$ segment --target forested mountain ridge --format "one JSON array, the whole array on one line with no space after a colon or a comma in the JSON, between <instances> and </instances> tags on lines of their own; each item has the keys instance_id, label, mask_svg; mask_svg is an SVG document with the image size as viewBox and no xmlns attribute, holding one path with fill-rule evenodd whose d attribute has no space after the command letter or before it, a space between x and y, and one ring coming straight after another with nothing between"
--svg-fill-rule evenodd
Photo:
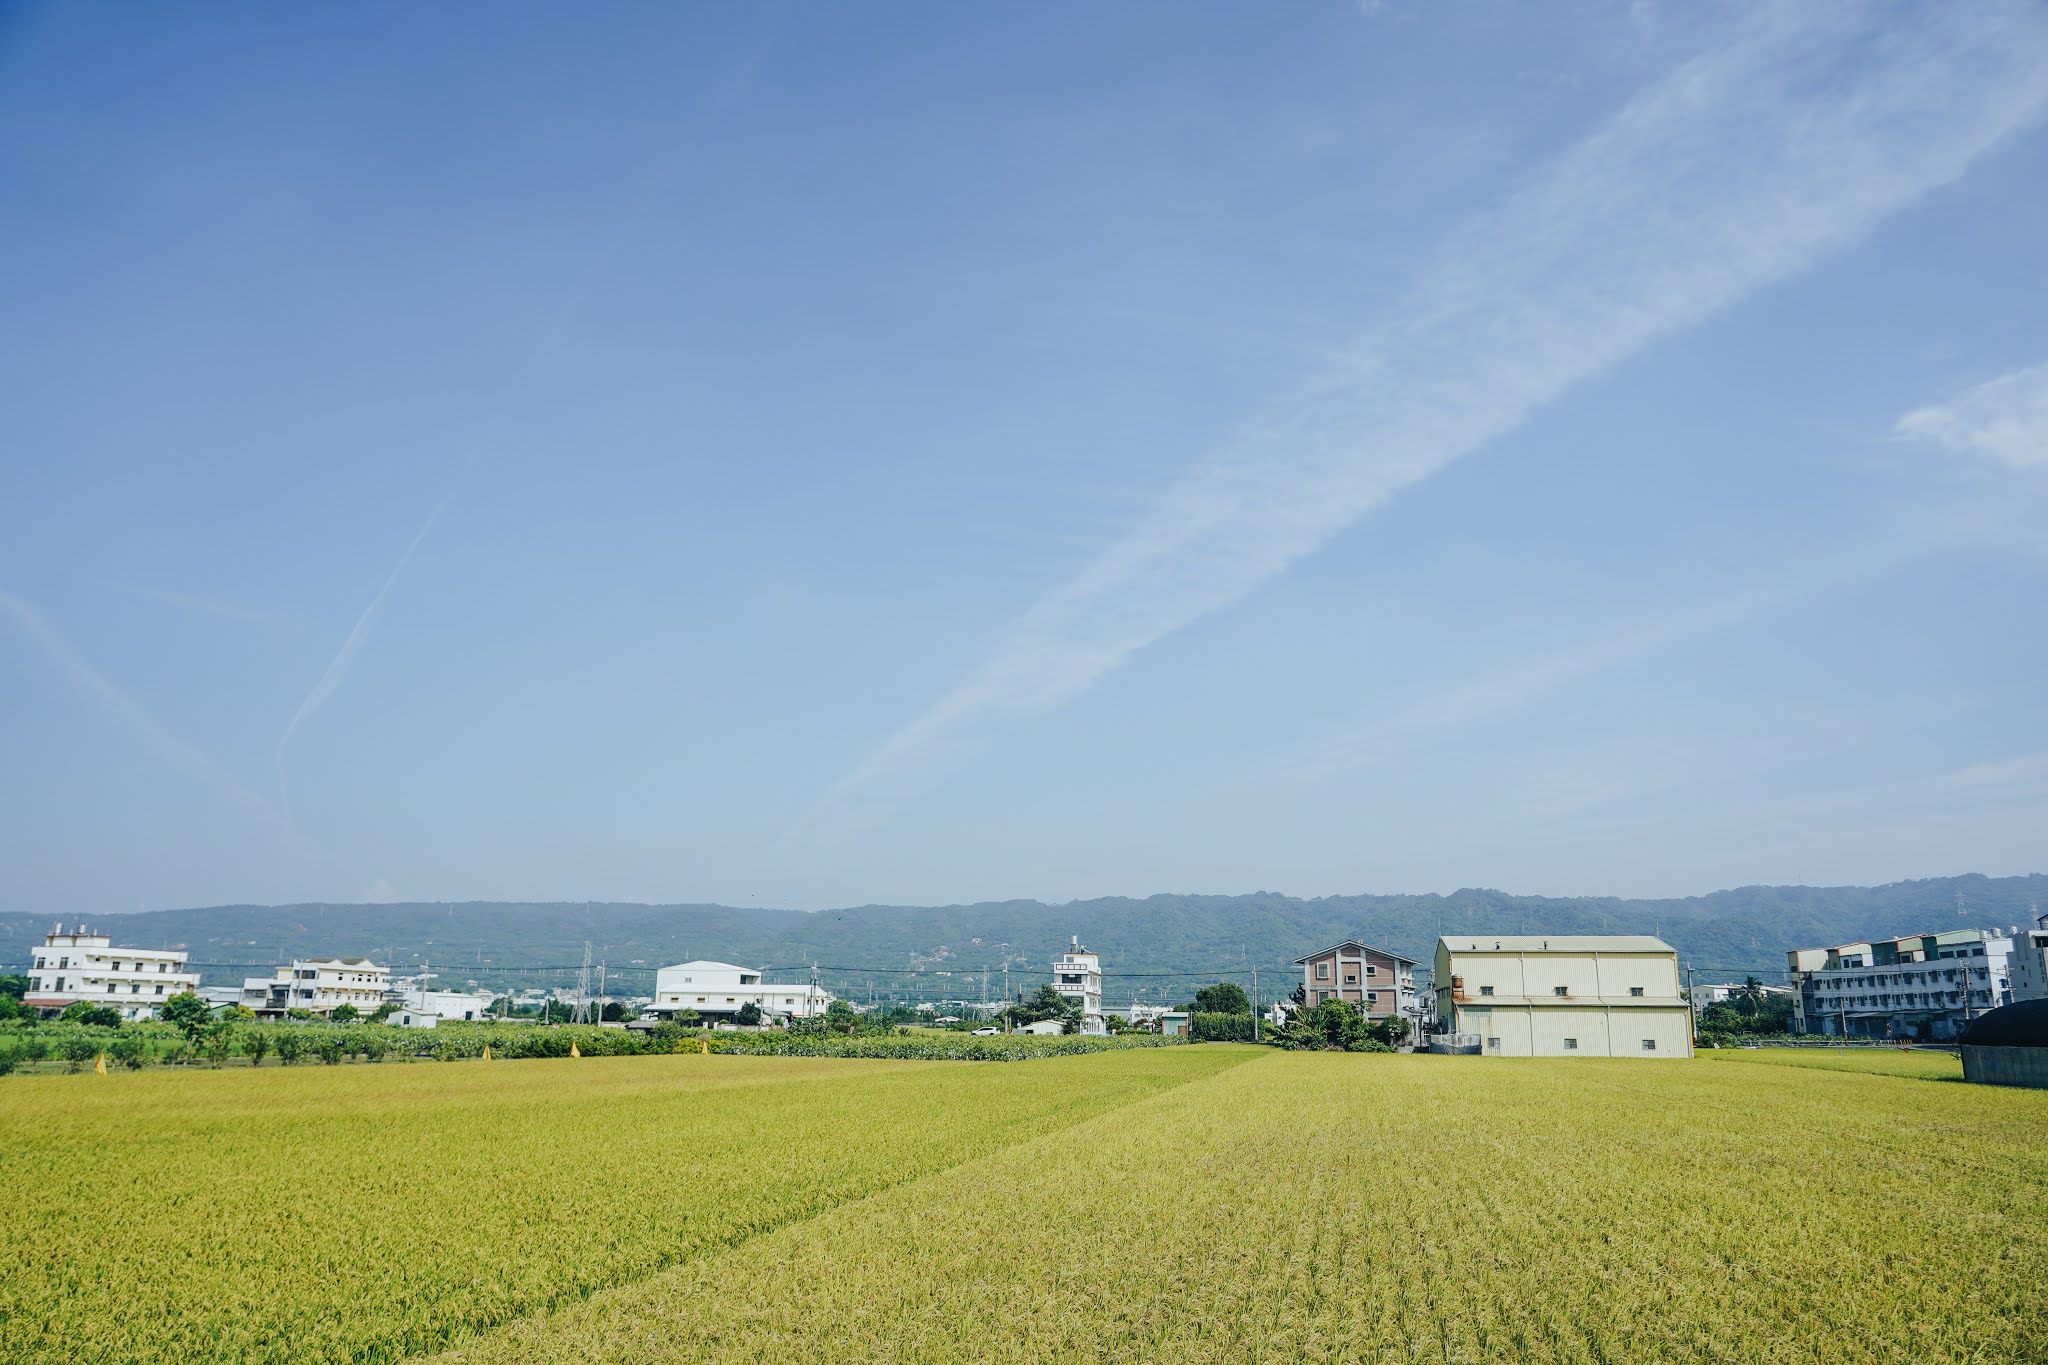
<instances>
[{"instance_id":1,"label":"forested mountain ridge","mask_svg":"<svg viewBox=\"0 0 2048 1365\"><path fill-rule=\"evenodd\" d=\"M984 967L998 996L1006 960L1015 986L1036 984L1072 935L1103 955L1111 1000L1183 993L1179 979L1249 970L1286 975L1295 957L1354 935L1426 962L1438 933L1656 933L1707 980L1755 974L1780 980L1787 948L1950 928L2024 925L2048 899L2048 874L1994 879L1973 875L1864 887L1746 887L1684 899L1545 898L1469 888L1446 895L1355 895L1303 899L1272 893L1105 898L1054 905L1027 900L933 907L863 906L812 912L701 905L500 902L227 906L80 917L126 946L186 946L208 985L230 984L301 955L368 955L406 970L428 961L450 986L471 980L493 987L571 984L587 941L615 993L645 993L658 966L701 956L770 968L777 977L802 979L816 963L826 984L841 993L978 999ZM16 912L0 916L0 965L21 966L57 916Z\"/></svg>"}]
</instances>

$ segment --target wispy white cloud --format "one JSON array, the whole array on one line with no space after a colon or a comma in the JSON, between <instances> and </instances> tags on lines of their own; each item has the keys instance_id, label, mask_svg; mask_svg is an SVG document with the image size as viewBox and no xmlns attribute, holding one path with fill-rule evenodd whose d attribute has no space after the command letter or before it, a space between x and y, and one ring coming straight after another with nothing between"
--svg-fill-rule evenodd
<instances>
[{"instance_id":1,"label":"wispy white cloud","mask_svg":"<svg viewBox=\"0 0 2048 1365\"><path fill-rule=\"evenodd\" d=\"M337 690L371 635L383 609L386 599L422 542L426 539L441 515L441 507L437 506L408 543L376 593L357 619L349 634L321 677L299 706L277 742L275 756L281 795L285 797L284 759L289 743L301 727Z\"/></svg>"},{"instance_id":2,"label":"wispy white cloud","mask_svg":"<svg viewBox=\"0 0 2048 1365\"><path fill-rule=\"evenodd\" d=\"M1900 417L1894 431L1900 438L1928 441L1955 453L1982 455L2020 469L2048 469L2048 363L2011 373L1966 390L1946 403L1919 408Z\"/></svg>"},{"instance_id":3,"label":"wispy white cloud","mask_svg":"<svg viewBox=\"0 0 2048 1365\"><path fill-rule=\"evenodd\" d=\"M1152 641L1243 596L1397 493L1518 426L1540 407L1660 338L1693 324L1853 239L1881 218L1959 176L1986 149L2039 117L2048 99L2048 11L2020 4L1907 8L1794 5L1774 9L1647 89L1488 216L1452 238L1434 270L1328 374L1278 407L1240 441L1200 462L1134 530L1020 616L979 670L871 752L834 790L860 785L946 733L990 712L1043 710L1076 696Z\"/></svg>"},{"instance_id":4,"label":"wispy white cloud","mask_svg":"<svg viewBox=\"0 0 2048 1365\"><path fill-rule=\"evenodd\" d=\"M0 588L0 611L48 655L68 679L160 758L225 801L271 818L275 813L264 799L192 744L178 737L136 700L92 666L30 602L7 590Z\"/></svg>"}]
</instances>

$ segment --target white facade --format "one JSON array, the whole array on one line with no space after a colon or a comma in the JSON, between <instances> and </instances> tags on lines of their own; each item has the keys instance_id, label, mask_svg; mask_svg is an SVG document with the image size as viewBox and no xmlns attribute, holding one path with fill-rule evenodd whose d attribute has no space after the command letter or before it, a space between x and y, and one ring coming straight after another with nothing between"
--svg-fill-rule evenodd
<instances>
[{"instance_id":1,"label":"white facade","mask_svg":"<svg viewBox=\"0 0 2048 1365\"><path fill-rule=\"evenodd\" d=\"M1019 1026L1013 1032L1017 1034L1042 1035L1058 1035L1064 1030L1060 1021L1047 1019Z\"/></svg>"},{"instance_id":2,"label":"white facade","mask_svg":"<svg viewBox=\"0 0 2048 1365\"><path fill-rule=\"evenodd\" d=\"M389 1017L389 1022L402 1027L433 1028L442 1020L461 1021L483 1020L489 1017L495 997L485 993L399 989L387 995L387 1003L396 1003L400 1008Z\"/></svg>"},{"instance_id":3,"label":"white facade","mask_svg":"<svg viewBox=\"0 0 2048 1365\"><path fill-rule=\"evenodd\" d=\"M1650 936L1456 936L1439 939L1435 956L1437 1032L1476 1037L1483 1056L1684 1058L1692 1055L1691 1013L1681 992L1675 949Z\"/></svg>"},{"instance_id":4,"label":"white facade","mask_svg":"<svg viewBox=\"0 0 2048 1365\"><path fill-rule=\"evenodd\" d=\"M304 1009L325 1016L346 1003L366 1015L383 1004L389 985L389 969L362 958L295 959L288 967L279 968L272 978L245 978L240 1004L262 1015L280 1016L290 1009Z\"/></svg>"},{"instance_id":5,"label":"white facade","mask_svg":"<svg viewBox=\"0 0 2048 1365\"><path fill-rule=\"evenodd\" d=\"M1102 974L1099 955L1082 948L1076 935L1070 939L1070 950L1052 964L1054 989L1078 1008L1081 1014L1081 1033L1101 1036L1107 1032L1103 1011Z\"/></svg>"},{"instance_id":6,"label":"white facade","mask_svg":"<svg viewBox=\"0 0 2048 1365\"><path fill-rule=\"evenodd\" d=\"M1729 1002L1743 995L1747 988L1744 983L1698 983L1691 988L1688 997L1696 1010L1703 1010L1713 1004ZM1796 990L1787 986L1760 985L1758 989L1766 997L1781 997L1790 998L1796 996Z\"/></svg>"},{"instance_id":7,"label":"white facade","mask_svg":"<svg viewBox=\"0 0 2048 1365\"><path fill-rule=\"evenodd\" d=\"M2015 932L2012 938L2012 951L2009 957L2009 984L2012 1001L2048 999L2048 916L2036 919L2036 927Z\"/></svg>"},{"instance_id":8,"label":"white facade","mask_svg":"<svg viewBox=\"0 0 2048 1365\"><path fill-rule=\"evenodd\" d=\"M82 924L73 933L56 926L33 955L23 1005L54 1014L79 1001L117 1009L125 1020L153 1018L165 998L198 988L199 975L184 970L189 954L184 950L116 948L108 935L91 934Z\"/></svg>"},{"instance_id":9,"label":"white facade","mask_svg":"<svg viewBox=\"0 0 2048 1365\"><path fill-rule=\"evenodd\" d=\"M808 984L781 984L764 982L759 971L717 961L697 960L658 970L654 998L647 1012L662 1019L687 1010L710 1019L729 1018L750 1002L765 1016L776 1018L805 1018L823 1016L833 997L822 988Z\"/></svg>"},{"instance_id":10,"label":"white facade","mask_svg":"<svg viewBox=\"0 0 2048 1365\"><path fill-rule=\"evenodd\" d=\"M1951 1040L1971 1018L2012 1001L2008 967L2015 943L1996 929L1969 929L1788 951L1788 972L1795 991L1795 1032L1894 1039Z\"/></svg>"}]
</instances>

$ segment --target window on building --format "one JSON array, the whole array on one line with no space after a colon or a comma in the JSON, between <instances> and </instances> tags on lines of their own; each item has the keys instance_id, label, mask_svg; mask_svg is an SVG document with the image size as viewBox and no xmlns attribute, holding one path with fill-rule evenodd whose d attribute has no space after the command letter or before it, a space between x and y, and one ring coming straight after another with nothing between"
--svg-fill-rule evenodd
<instances>
[{"instance_id":1,"label":"window on building","mask_svg":"<svg viewBox=\"0 0 2048 1365\"><path fill-rule=\"evenodd\" d=\"M1326 980L1330 979L1330 964L1326 962L1315 964L1315 976L1317 980Z\"/></svg>"},{"instance_id":2,"label":"window on building","mask_svg":"<svg viewBox=\"0 0 2048 1365\"><path fill-rule=\"evenodd\" d=\"M1368 977L1377 976L1377 968L1375 964L1367 964L1365 971Z\"/></svg>"},{"instance_id":3,"label":"window on building","mask_svg":"<svg viewBox=\"0 0 2048 1365\"><path fill-rule=\"evenodd\" d=\"M1569 996L1569 987L1560 985L1554 988L1554 995L1560 997Z\"/></svg>"},{"instance_id":4,"label":"window on building","mask_svg":"<svg viewBox=\"0 0 2048 1365\"><path fill-rule=\"evenodd\" d=\"M1367 1004L1376 1004L1380 995L1375 991L1368 991L1365 997Z\"/></svg>"},{"instance_id":5,"label":"window on building","mask_svg":"<svg viewBox=\"0 0 2048 1365\"><path fill-rule=\"evenodd\" d=\"M1346 973L1344 979L1345 985L1356 985L1358 981L1358 977L1356 973Z\"/></svg>"},{"instance_id":6,"label":"window on building","mask_svg":"<svg viewBox=\"0 0 2048 1365\"><path fill-rule=\"evenodd\" d=\"M1574 1037L1568 1037L1563 1040L1563 1045L1566 1050L1577 1050L1579 1046L1578 1039Z\"/></svg>"},{"instance_id":7,"label":"window on building","mask_svg":"<svg viewBox=\"0 0 2048 1365\"><path fill-rule=\"evenodd\" d=\"M1656 1039L1642 1039L1642 1049L1646 1051L1655 1051L1657 1047Z\"/></svg>"},{"instance_id":8,"label":"window on building","mask_svg":"<svg viewBox=\"0 0 2048 1365\"><path fill-rule=\"evenodd\" d=\"M1492 996L1495 992L1493 986L1488 985L1480 987L1480 996Z\"/></svg>"},{"instance_id":9,"label":"window on building","mask_svg":"<svg viewBox=\"0 0 2048 1365\"><path fill-rule=\"evenodd\" d=\"M1632 997L1641 997L1645 996L1645 988L1640 986L1630 987L1629 992Z\"/></svg>"},{"instance_id":10,"label":"window on building","mask_svg":"<svg viewBox=\"0 0 2048 1365\"><path fill-rule=\"evenodd\" d=\"M159 982L155 987L155 994L160 995L165 994L165 985Z\"/></svg>"},{"instance_id":11,"label":"window on building","mask_svg":"<svg viewBox=\"0 0 2048 1365\"><path fill-rule=\"evenodd\" d=\"M1490 1036L1486 1038L1485 1046L1489 1048L1496 1049L1500 1046L1500 1040L1498 1036Z\"/></svg>"}]
</instances>

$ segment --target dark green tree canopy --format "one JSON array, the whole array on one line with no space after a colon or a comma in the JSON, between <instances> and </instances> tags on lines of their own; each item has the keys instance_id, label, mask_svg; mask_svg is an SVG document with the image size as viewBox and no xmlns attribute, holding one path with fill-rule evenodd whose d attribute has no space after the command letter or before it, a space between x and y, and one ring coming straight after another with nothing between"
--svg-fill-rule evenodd
<instances>
[{"instance_id":1,"label":"dark green tree canopy","mask_svg":"<svg viewBox=\"0 0 2048 1365\"><path fill-rule=\"evenodd\" d=\"M159 1013L162 1019L180 1029L189 1039L196 1038L211 1020L211 1008L202 997L192 991L185 991L168 998L161 1007Z\"/></svg>"},{"instance_id":2,"label":"dark green tree canopy","mask_svg":"<svg viewBox=\"0 0 2048 1365\"><path fill-rule=\"evenodd\" d=\"M1250 1000L1242 987L1233 982L1221 982L1202 988L1196 992L1192 1007L1195 1012L1222 1014L1250 1014L1252 1010Z\"/></svg>"}]
</instances>

